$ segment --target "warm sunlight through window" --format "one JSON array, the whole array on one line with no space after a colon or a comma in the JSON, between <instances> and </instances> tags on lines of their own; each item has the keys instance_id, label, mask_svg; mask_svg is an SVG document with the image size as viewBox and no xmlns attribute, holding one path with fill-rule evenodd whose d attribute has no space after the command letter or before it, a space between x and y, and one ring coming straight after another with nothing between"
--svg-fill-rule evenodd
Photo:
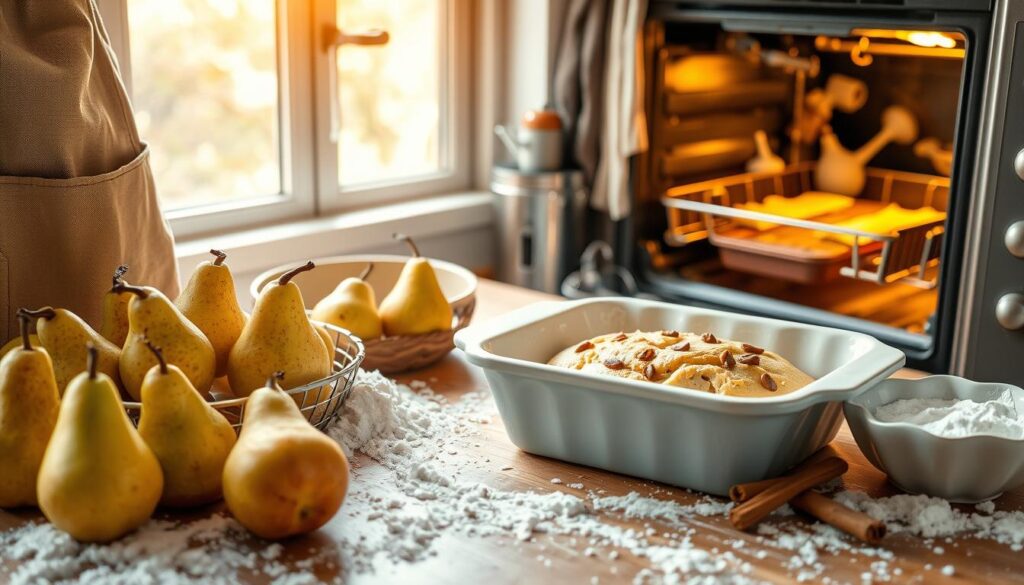
<instances>
[{"instance_id":1,"label":"warm sunlight through window","mask_svg":"<svg viewBox=\"0 0 1024 585\"><path fill-rule=\"evenodd\" d=\"M337 20L339 29L353 34L375 28L386 30L391 38L387 45L374 47L342 46L338 52L338 73L341 123L338 149L339 183L343 186L395 180L434 173L442 170L439 126L441 122L442 48L440 37L443 3L438 0L338 0Z\"/></svg>"},{"instance_id":2,"label":"warm sunlight through window","mask_svg":"<svg viewBox=\"0 0 1024 585\"><path fill-rule=\"evenodd\" d=\"M281 189L280 140L275 0L129 0L130 46L134 108L142 138L150 143L157 189L164 207L169 210L279 193Z\"/></svg>"}]
</instances>

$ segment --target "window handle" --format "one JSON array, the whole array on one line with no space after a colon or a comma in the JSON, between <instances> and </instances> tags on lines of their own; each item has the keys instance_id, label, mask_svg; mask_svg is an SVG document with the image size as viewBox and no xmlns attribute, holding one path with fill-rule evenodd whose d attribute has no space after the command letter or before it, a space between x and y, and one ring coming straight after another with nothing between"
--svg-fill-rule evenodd
<instances>
[{"instance_id":1,"label":"window handle","mask_svg":"<svg viewBox=\"0 0 1024 585\"><path fill-rule=\"evenodd\" d=\"M329 26L327 30L326 38L327 48L336 47L347 44L365 46L375 46L384 45L388 43L390 39L389 32L379 29L372 29L355 33L351 33Z\"/></svg>"},{"instance_id":2,"label":"window handle","mask_svg":"<svg viewBox=\"0 0 1024 585\"><path fill-rule=\"evenodd\" d=\"M340 98L338 86L337 55L337 48L344 45L353 45L369 47L387 45L391 37L387 31L379 29L374 29L353 33L349 33L333 26L327 26L324 32L324 49L328 54L328 78L330 109L330 138L332 142L337 143L339 139L341 122L340 117Z\"/></svg>"}]
</instances>

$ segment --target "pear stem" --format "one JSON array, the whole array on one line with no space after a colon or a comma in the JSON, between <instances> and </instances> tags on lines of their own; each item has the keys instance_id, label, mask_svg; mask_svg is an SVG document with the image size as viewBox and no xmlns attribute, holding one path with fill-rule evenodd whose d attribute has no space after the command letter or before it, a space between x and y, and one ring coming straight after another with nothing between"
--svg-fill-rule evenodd
<instances>
[{"instance_id":1,"label":"pear stem","mask_svg":"<svg viewBox=\"0 0 1024 585\"><path fill-rule=\"evenodd\" d=\"M213 254L216 258L213 263L214 266L221 266L227 256L225 252L215 249L211 249L209 253Z\"/></svg>"},{"instance_id":2,"label":"pear stem","mask_svg":"<svg viewBox=\"0 0 1024 585\"><path fill-rule=\"evenodd\" d=\"M160 373L166 375L168 372L168 368L167 363L163 355L161 348L157 347L147 338L145 340L145 344L154 355L158 361L160 368Z\"/></svg>"},{"instance_id":3,"label":"pear stem","mask_svg":"<svg viewBox=\"0 0 1024 585\"><path fill-rule=\"evenodd\" d=\"M111 291L113 292L120 293L125 292L134 294L140 298L144 299L149 296L149 292L143 288L128 285L123 282L119 282L112 287Z\"/></svg>"},{"instance_id":4,"label":"pear stem","mask_svg":"<svg viewBox=\"0 0 1024 585\"><path fill-rule=\"evenodd\" d=\"M374 269L374 263L367 263L367 265L361 273L360 272L359 279L364 281Z\"/></svg>"},{"instance_id":5,"label":"pear stem","mask_svg":"<svg viewBox=\"0 0 1024 585\"><path fill-rule=\"evenodd\" d=\"M33 311L23 308L18 311L19 315L23 314L29 318L43 318L47 320L53 319L56 315L55 310L51 307L47 306Z\"/></svg>"},{"instance_id":6,"label":"pear stem","mask_svg":"<svg viewBox=\"0 0 1024 585\"><path fill-rule=\"evenodd\" d=\"M115 286L122 282L123 276L127 273L128 269L128 264L120 264L116 269L113 274L112 286Z\"/></svg>"},{"instance_id":7,"label":"pear stem","mask_svg":"<svg viewBox=\"0 0 1024 585\"><path fill-rule=\"evenodd\" d=\"M410 248L414 257L420 257L420 253L412 238L407 235L400 233L393 233L393 239L399 240L405 242Z\"/></svg>"},{"instance_id":8,"label":"pear stem","mask_svg":"<svg viewBox=\"0 0 1024 585\"><path fill-rule=\"evenodd\" d=\"M31 317L25 313L19 310L17 314L19 321L19 326L24 350L32 350L31 342L29 334L29 325Z\"/></svg>"},{"instance_id":9,"label":"pear stem","mask_svg":"<svg viewBox=\"0 0 1024 585\"><path fill-rule=\"evenodd\" d=\"M284 380L284 371L274 371L268 378L266 384L266 388L278 388L277 380Z\"/></svg>"},{"instance_id":10,"label":"pear stem","mask_svg":"<svg viewBox=\"0 0 1024 585\"><path fill-rule=\"evenodd\" d=\"M87 366L88 378L92 380L96 379L97 375L98 357L98 350L92 342L87 342Z\"/></svg>"},{"instance_id":11,"label":"pear stem","mask_svg":"<svg viewBox=\"0 0 1024 585\"><path fill-rule=\"evenodd\" d=\"M285 285L295 276L299 274L313 269L316 265L311 261L308 262L285 273L277 280L280 285Z\"/></svg>"}]
</instances>

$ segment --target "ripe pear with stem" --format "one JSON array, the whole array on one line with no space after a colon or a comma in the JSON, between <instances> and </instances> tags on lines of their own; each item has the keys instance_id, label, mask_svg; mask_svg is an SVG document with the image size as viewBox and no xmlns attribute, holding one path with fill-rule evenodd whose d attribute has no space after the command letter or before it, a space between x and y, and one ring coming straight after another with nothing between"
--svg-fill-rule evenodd
<instances>
[{"instance_id":1,"label":"ripe pear with stem","mask_svg":"<svg viewBox=\"0 0 1024 585\"><path fill-rule=\"evenodd\" d=\"M335 290L318 302L311 313L313 319L344 328L364 340L378 339L382 334L382 325L378 312L373 288L365 280L374 268L373 263L369 263L359 276L346 278L337 286Z\"/></svg>"},{"instance_id":2,"label":"ripe pear with stem","mask_svg":"<svg viewBox=\"0 0 1024 585\"><path fill-rule=\"evenodd\" d=\"M245 396L261 385L274 371L288 371L287 388L294 388L324 378L331 372L332 358L319 333L307 316L300 289L292 280L296 275L315 268L312 261L284 273L277 281L269 283L263 290L257 300L251 316L229 355L228 376L232 391L237 396Z\"/></svg>"},{"instance_id":3,"label":"ripe pear with stem","mask_svg":"<svg viewBox=\"0 0 1024 585\"><path fill-rule=\"evenodd\" d=\"M11 339L0 348L0 358L2 358L10 352L18 348L23 347L23 339L21 335L19 335ZM30 333L29 336L32 346L41 346L38 336L34 333Z\"/></svg>"},{"instance_id":4,"label":"ripe pear with stem","mask_svg":"<svg viewBox=\"0 0 1024 585\"><path fill-rule=\"evenodd\" d=\"M102 314L99 332L104 338L122 348L129 329L128 308L132 295L126 292L117 292L112 289L103 295ZM113 275L112 286L116 287L123 282L123 278L129 269L126 264L119 265Z\"/></svg>"},{"instance_id":5,"label":"ripe pear with stem","mask_svg":"<svg viewBox=\"0 0 1024 585\"><path fill-rule=\"evenodd\" d=\"M225 462L236 441L235 431L227 419L202 397L179 368L166 362L159 348L147 341L147 346L159 363L147 373L142 385L142 411L138 428L139 433L160 462L164 480L161 504L172 507L188 507L206 504L219 500L222 494L222 474Z\"/></svg>"},{"instance_id":6,"label":"ripe pear with stem","mask_svg":"<svg viewBox=\"0 0 1024 585\"><path fill-rule=\"evenodd\" d=\"M214 348L216 359L216 376L226 375L228 355L241 333L247 317L238 304L233 277L228 267L224 262L228 254L212 248L209 252L215 256L214 260L201 262L193 273L189 281L175 302L180 311L204 333Z\"/></svg>"},{"instance_id":7,"label":"ripe pear with stem","mask_svg":"<svg viewBox=\"0 0 1024 585\"><path fill-rule=\"evenodd\" d=\"M380 304L379 313L383 326L384 333L389 336L424 334L435 331L452 329L452 309L438 282L435 274L428 260L420 256L419 251L412 239L403 234L394 234L394 238L405 242L411 250L413 255L405 264L395 285Z\"/></svg>"},{"instance_id":8,"label":"ripe pear with stem","mask_svg":"<svg viewBox=\"0 0 1024 585\"><path fill-rule=\"evenodd\" d=\"M36 310L19 309L20 313L37 320L36 327L40 341L51 357L59 391L63 394L67 385L77 375L86 370L88 358L87 345L91 343L98 352L97 369L111 378L117 386L120 386L119 362L121 349L95 331L82 319L67 309L44 307Z\"/></svg>"},{"instance_id":9,"label":"ripe pear with stem","mask_svg":"<svg viewBox=\"0 0 1024 585\"><path fill-rule=\"evenodd\" d=\"M146 345L146 339L163 349L163 358L169 363L178 366L197 390L205 395L209 391L215 375L216 363L215 351L203 332L186 318L166 296L152 287L135 287L122 284L114 288L120 291L129 292L135 295L129 305L129 332L122 350L119 365L121 379L128 394L136 401L141 400L141 388L144 377L159 362Z\"/></svg>"},{"instance_id":10,"label":"ripe pear with stem","mask_svg":"<svg viewBox=\"0 0 1024 585\"><path fill-rule=\"evenodd\" d=\"M240 523L258 536L271 539L282 538L315 530L330 520L342 505L348 487L349 473L348 461L338 444L310 425L293 400L276 384L279 372L267 379L266 385L252 392L248 399L240 436L225 465L223 481L225 502L229 510Z\"/></svg>"},{"instance_id":11,"label":"ripe pear with stem","mask_svg":"<svg viewBox=\"0 0 1024 585\"><path fill-rule=\"evenodd\" d=\"M33 345L28 329L30 317L20 314L19 319L22 345L0 359L0 508L7 508L37 505L36 486L37 478L46 448L57 420L60 400L51 361L45 349Z\"/></svg>"},{"instance_id":12,"label":"ripe pear with stem","mask_svg":"<svg viewBox=\"0 0 1024 585\"><path fill-rule=\"evenodd\" d=\"M52 437L47 447L39 473L37 493L40 508L50 522L77 540L87 542L108 542L135 530L150 518L161 496L163 477L159 462L129 420L116 388L110 377L96 370L98 354L95 347L90 347L88 369L74 378L68 386L62 401Z\"/></svg>"}]
</instances>

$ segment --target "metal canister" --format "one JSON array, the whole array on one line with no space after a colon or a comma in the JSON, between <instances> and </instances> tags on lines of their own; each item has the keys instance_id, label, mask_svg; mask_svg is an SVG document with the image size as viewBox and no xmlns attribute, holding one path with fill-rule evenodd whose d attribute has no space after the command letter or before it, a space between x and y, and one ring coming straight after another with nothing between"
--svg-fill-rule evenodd
<instances>
[{"instance_id":1,"label":"metal canister","mask_svg":"<svg viewBox=\"0 0 1024 585\"><path fill-rule=\"evenodd\" d=\"M579 170L531 173L524 173L513 167L498 165L492 169L491 190L493 194L496 213L498 247L498 274L501 281L558 294L563 278L577 267L585 236L585 216L587 197L582 174Z\"/></svg>"}]
</instances>

